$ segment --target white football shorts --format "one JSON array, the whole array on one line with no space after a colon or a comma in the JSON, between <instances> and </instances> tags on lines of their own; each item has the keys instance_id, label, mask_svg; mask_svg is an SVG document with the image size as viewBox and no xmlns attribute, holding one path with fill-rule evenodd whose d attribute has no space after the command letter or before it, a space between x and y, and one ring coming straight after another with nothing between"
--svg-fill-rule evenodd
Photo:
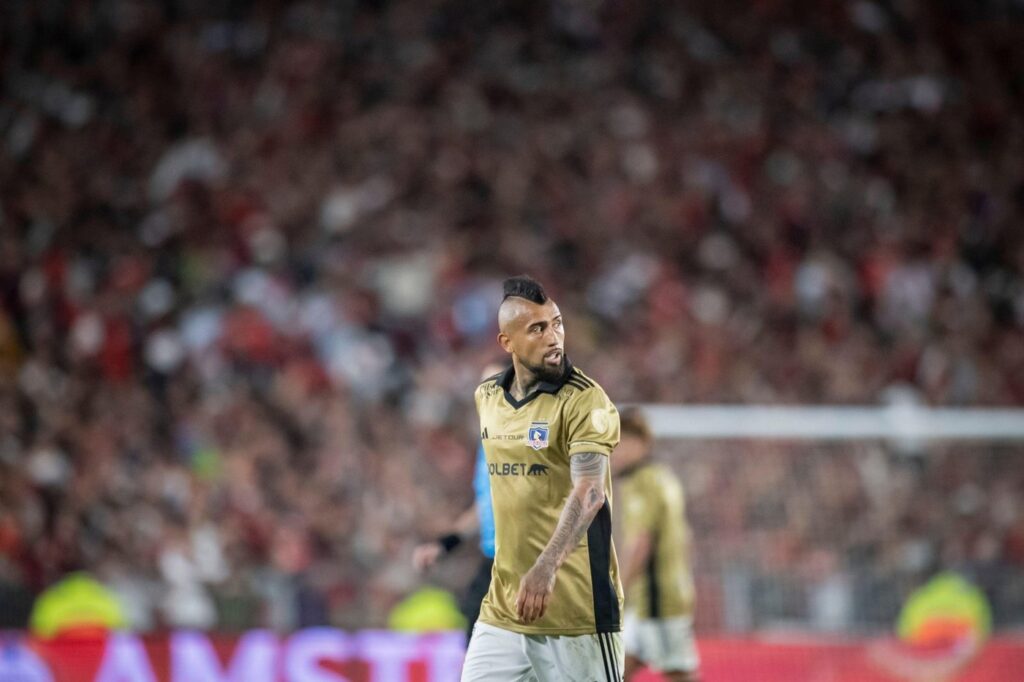
<instances>
[{"instance_id":1,"label":"white football shorts","mask_svg":"<svg viewBox=\"0 0 1024 682\"><path fill-rule=\"evenodd\" d=\"M623 639L626 655L635 657L651 668L660 672L695 672L699 666L699 658L692 627L692 618L687 616L659 619L640 619L634 614L627 611L624 616L623 631Z\"/></svg>"},{"instance_id":2,"label":"white football shorts","mask_svg":"<svg viewBox=\"0 0 1024 682\"><path fill-rule=\"evenodd\" d=\"M486 623L476 622L467 651L460 682L622 682L624 673L624 659L621 633L604 633L584 635L528 635L512 632Z\"/></svg>"}]
</instances>

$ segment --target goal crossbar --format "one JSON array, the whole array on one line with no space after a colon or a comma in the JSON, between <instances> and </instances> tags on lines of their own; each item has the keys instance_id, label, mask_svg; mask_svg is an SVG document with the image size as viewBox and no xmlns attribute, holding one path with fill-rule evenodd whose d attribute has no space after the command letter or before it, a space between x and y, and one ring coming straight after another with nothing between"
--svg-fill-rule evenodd
<instances>
[{"instance_id":1,"label":"goal crossbar","mask_svg":"<svg viewBox=\"0 0 1024 682\"><path fill-rule=\"evenodd\" d=\"M884 439L1021 441L1024 437L1024 409L978 408L930 408L903 404L886 407L850 406L668 405L664 404L640 404L658 438L690 439L768 439L831 440Z\"/></svg>"}]
</instances>

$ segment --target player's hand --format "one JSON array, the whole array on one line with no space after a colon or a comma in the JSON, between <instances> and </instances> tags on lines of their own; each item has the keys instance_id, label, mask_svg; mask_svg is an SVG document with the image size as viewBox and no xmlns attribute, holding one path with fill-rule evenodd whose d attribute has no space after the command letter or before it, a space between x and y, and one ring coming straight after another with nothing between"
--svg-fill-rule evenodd
<instances>
[{"instance_id":1,"label":"player's hand","mask_svg":"<svg viewBox=\"0 0 1024 682\"><path fill-rule=\"evenodd\" d=\"M412 559L413 566L416 570L422 572L431 566L436 562L443 552L443 548L439 542L433 541L416 546L413 552Z\"/></svg>"},{"instance_id":2,"label":"player's hand","mask_svg":"<svg viewBox=\"0 0 1024 682\"><path fill-rule=\"evenodd\" d=\"M547 609L555 583L555 573L550 568L534 565L521 579L516 599L516 610L521 621L525 623L531 623L543 616Z\"/></svg>"}]
</instances>

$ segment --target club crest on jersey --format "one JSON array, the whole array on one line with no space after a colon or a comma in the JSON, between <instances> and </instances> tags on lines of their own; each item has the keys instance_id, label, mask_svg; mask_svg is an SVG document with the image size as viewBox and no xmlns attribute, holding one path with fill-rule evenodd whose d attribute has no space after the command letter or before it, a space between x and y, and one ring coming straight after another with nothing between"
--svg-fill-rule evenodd
<instances>
[{"instance_id":1,"label":"club crest on jersey","mask_svg":"<svg viewBox=\"0 0 1024 682\"><path fill-rule=\"evenodd\" d=\"M548 446L549 442L549 427L547 421L534 421L529 428L527 438L527 443L535 450L539 450Z\"/></svg>"}]
</instances>

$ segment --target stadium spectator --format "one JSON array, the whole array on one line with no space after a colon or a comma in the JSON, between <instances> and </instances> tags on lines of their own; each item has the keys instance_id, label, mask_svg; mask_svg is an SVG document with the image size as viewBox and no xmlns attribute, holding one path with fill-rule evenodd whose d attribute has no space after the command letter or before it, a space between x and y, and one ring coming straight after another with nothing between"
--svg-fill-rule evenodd
<instances>
[{"instance_id":1,"label":"stadium spectator","mask_svg":"<svg viewBox=\"0 0 1024 682\"><path fill-rule=\"evenodd\" d=\"M501 277L528 270L573 312L574 357L620 402L877 403L898 388L933 406L1024 404L1024 94L1024 26L1019 5L1005 2L569 2L188 3L92 2L7 3L0 11L0 58L5 72L0 122L0 592L36 593L77 568L94 572L122 595L135 626L376 625L420 580L406 560L415 542L468 504L475 425L470 401L477 373L489 357ZM885 628L918 577L939 566L966 569L989 594L998 626L1024 614L1024 483L1019 450L983 445L937 447L918 458L877 443L839 449L764 444L675 447L695 529L700 627L748 627L778 621ZM472 565L451 571L449 589L468 581Z\"/></svg>"}]
</instances>

